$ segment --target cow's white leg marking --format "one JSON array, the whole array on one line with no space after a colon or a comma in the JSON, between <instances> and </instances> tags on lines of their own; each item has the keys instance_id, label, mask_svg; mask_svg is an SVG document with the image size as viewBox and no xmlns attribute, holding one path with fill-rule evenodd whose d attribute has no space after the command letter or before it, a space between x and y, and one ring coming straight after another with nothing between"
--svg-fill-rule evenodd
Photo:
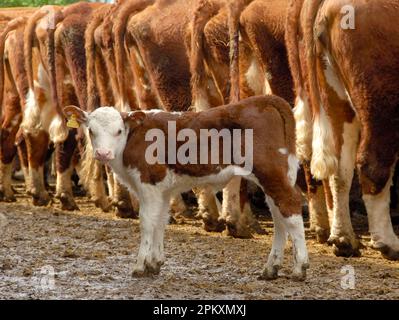
<instances>
[{"instance_id":1,"label":"cow's white leg marking","mask_svg":"<svg viewBox=\"0 0 399 320\"><path fill-rule=\"evenodd\" d=\"M331 235L329 241L333 243L336 247L334 252L339 255L358 255L359 244L354 233L350 217L349 200L349 195L354 172L355 161L359 138L359 123L355 118L353 123L345 123L343 133L343 142L339 164L337 173L331 176L329 180L331 190L333 199L333 219L331 229Z\"/></svg>"},{"instance_id":2,"label":"cow's white leg marking","mask_svg":"<svg viewBox=\"0 0 399 320\"><path fill-rule=\"evenodd\" d=\"M229 182L223 190L222 215L225 221L228 228L227 230L229 235L240 238L246 238L251 237L251 230L249 229L248 222L252 218L247 216L252 214L250 208L242 212L240 206L240 193L241 177L236 176Z\"/></svg>"},{"instance_id":3,"label":"cow's white leg marking","mask_svg":"<svg viewBox=\"0 0 399 320\"><path fill-rule=\"evenodd\" d=\"M390 214L390 188L392 184L392 180L394 165L393 167L391 176L381 193L377 195L371 195L367 194L362 196L367 210L368 215L369 227L371 235L371 244L373 248L381 250L384 255L389 258L399 260L399 240L393 229Z\"/></svg>"}]
</instances>

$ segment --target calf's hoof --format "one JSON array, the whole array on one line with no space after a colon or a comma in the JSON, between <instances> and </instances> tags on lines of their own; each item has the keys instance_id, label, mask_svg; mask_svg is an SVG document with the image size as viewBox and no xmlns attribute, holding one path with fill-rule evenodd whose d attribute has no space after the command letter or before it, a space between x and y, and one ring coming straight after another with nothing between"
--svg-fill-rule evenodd
<instances>
[{"instance_id":1,"label":"calf's hoof","mask_svg":"<svg viewBox=\"0 0 399 320\"><path fill-rule=\"evenodd\" d=\"M262 273L262 275L257 279L262 280L268 280L268 281L277 279L278 277L278 272L281 267L278 265L274 265L272 266L267 266Z\"/></svg>"},{"instance_id":2,"label":"calf's hoof","mask_svg":"<svg viewBox=\"0 0 399 320\"><path fill-rule=\"evenodd\" d=\"M61 209L65 211L78 211L79 209L72 195L71 195L67 193L61 193L61 195L57 198L60 200L61 204Z\"/></svg>"},{"instance_id":3,"label":"calf's hoof","mask_svg":"<svg viewBox=\"0 0 399 320\"><path fill-rule=\"evenodd\" d=\"M295 268L294 269L292 275L292 279L295 281L302 281L306 280L306 272L309 267L309 264L307 263L303 264L302 265Z\"/></svg>"},{"instance_id":4,"label":"calf's hoof","mask_svg":"<svg viewBox=\"0 0 399 320\"><path fill-rule=\"evenodd\" d=\"M244 226L239 224L235 224L230 222L226 222L226 226L225 235L240 239L249 239L253 238L252 231L248 226Z\"/></svg>"},{"instance_id":5,"label":"calf's hoof","mask_svg":"<svg viewBox=\"0 0 399 320\"><path fill-rule=\"evenodd\" d=\"M360 242L356 239L351 239L347 237L344 237L330 236L328 240L328 244L333 245L333 251L336 256L341 257L359 257L361 256L360 249Z\"/></svg>"},{"instance_id":6,"label":"calf's hoof","mask_svg":"<svg viewBox=\"0 0 399 320\"><path fill-rule=\"evenodd\" d=\"M132 277L137 278L151 277L159 274L160 272L161 267L163 264L163 262L151 263L146 262L142 265L137 265L133 268L132 273Z\"/></svg>"}]
</instances>

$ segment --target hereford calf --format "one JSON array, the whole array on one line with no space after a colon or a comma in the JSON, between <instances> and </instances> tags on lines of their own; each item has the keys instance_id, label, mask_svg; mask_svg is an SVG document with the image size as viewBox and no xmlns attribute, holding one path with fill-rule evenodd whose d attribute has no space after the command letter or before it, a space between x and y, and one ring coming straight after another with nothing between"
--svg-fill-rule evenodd
<instances>
[{"instance_id":1,"label":"hereford calf","mask_svg":"<svg viewBox=\"0 0 399 320\"><path fill-rule=\"evenodd\" d=\"M294 258L293 279L305 279L308 259L301 213L301 197L295 186L298 166L298 162L295 156L295 123L290 107L284 100L273 96L249 98L238 103L219 107L198 113L189 112L181 113L173 113L161 111L136 111L128 113L121 113L110 107L100 108L91 113L87 113L73 106L66 107L65 112L87 128L96 158L109 164L119 180L135 193L140 202L141 242L137 263L133 272L133 276L145 276L159 272L164 260L164 232L168 219L169 200L173 196L197 186L211 185L220 190L235 175L241 176L256 183L264 191L275 222L275 233L272 249L263 276L266 280L276 278L282 262L287 233L292 237ZM164 145L176 145L164 153L157 149L157 156L148 156L155 154L153 140L162 141L162 135ZM245 164L238 163L235 149L238 145L239 156L245 149ZM212 138L215 131L221 134L209 144L209 134ZM199 152L192 153L193 146L199 146ZM213 153L219 154L219 161L214 161ZM234 162L225 158L234 154ZM226 132L230 135L230 139L225 139ZM255 150L250 148L256 145Z\"/></svg>"}]
</instances>

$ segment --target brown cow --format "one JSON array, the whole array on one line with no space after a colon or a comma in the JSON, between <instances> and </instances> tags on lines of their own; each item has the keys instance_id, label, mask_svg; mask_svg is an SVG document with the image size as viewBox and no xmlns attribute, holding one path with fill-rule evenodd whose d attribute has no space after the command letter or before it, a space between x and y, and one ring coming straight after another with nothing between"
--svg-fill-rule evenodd
<instances>
[{"instance_id":1,"label":"brown cow","mask_svg":"<svg viewBox=\"0 0 399 320\"><path fill-rule=\"evenodd\" d=\"M25 98L28 91L28 86L26 74L24 67L24 45L23 32L26 25L27 17L20 17L10 21L0 35L0 95L1 117L0 148L1 159L0 166L0 199L3 201L15 201L14 191L11 184L12 180L13 166L13 161L17 152L16 143L16 139L22 118L22 110L25 104ZM28 173L25 141L19 138L18 150L25 179L28 177Z\"/></svg>"},{"instance_id":2,"label":"brown cow","mask_svg":"<svg viewBox=\"0 0 399 320\"><path fill-rule=\"evenodd\" d=\"M50 199L43 183L43 164L49 140L56 145L57 177L57 196L61 199L62 209L73 210L77 207L72 195L71 175L73 170L73 159L76 142L75 134L68 131L64 121L60 102L71 100L76 101L82 106L86 105L85 82L84 27L84 21L88 20L92 11L101 5L97 4L78 3L64 8L53 6L47 6L40 9L29 19L25 34L25 63L27 71L29 87L28 97L23 119L22 126L27 142L31 192L35 204L46 205ZM104 209L107 207L101 181L103 177L98 172L97 179L91 180L101 187L89 190L99 193L92 195ZM63 20L70 17L66 29L62 24ZM55 54L56 44L58 44L57 51L58 64L55 63ZM76 15L80 15L81 20L77 21ZM58 70L58 79L56 73L56 65Z\"/></svg>"},{"instance_id":3,"label":"brown cow","mask_svg":"<svg viewBox=\"0 0 399 320\"><path fill-rule=\"evenodd\" d=\"M284 39L285 29L285 17L289 1L262 0L256 1L238 1L200 0L193 19L191 32L190 57L192 77L193 104L197 110L203 110L229 100L229 95L234 99L244 98L252 95L272 92L281 96L292 103L293 99L292 81L287 59ZM309 206L312 218L321 216L313 212L323 209L326 213L324 196L322 188L316 188L316 183L307 173ZM231 223L240 227L233 229L229 233L237 232L241 234L245 234L246 221L254 221L251 214L228 214L233 211L231 204L235 202L230 199L228 207L224 206L223 215L230 223L237 218L240 223ZM327 237L315 222L311 228L315 228L320 241L325 241ZM229 52L231 57L231 67L229 71Z\"/></svg>"},{"instance_id":4,"label":"brown cow","mask_svg":"<svg viewBox=\"0 0 399 320\"><path fill-rule=\"evenodd\" d=\"M377 3L351 0L310 0L308 1L292 1L287 26L290 30L287 36L291 64L295 81L298 100L302 101L302 119L307 124L303 126L302 139L298 141L299 146L304 152L304 158L310 162L313 175L320 180L328 180L331 193L329 207L332 214L330 242L334 244L336 254L346 256L359 255L359 244L351 224L349 208L349 193L355 165L357 165L364 200L367 210L373 247L381 251L386 258L399 259L399 240L393 230L389 213L390 186L399 146L397 119L399 115L397 92L399 88L399 66L397 58L399 51L399 39L396 20L399 12L396 0L382 0ZM379 57L378 62L372 59Z\"/></svg>"}]
</instances>

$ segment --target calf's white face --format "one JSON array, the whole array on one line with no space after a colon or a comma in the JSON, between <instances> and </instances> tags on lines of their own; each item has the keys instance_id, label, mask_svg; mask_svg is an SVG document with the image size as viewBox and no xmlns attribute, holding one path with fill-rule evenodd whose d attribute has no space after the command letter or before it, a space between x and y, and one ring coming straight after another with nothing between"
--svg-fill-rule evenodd
<instances>
[{"instance_id":1,"label":"calf's white face","mask_svg":"<svg viewBox=\"0 0 399 320\"><path fill-rule=\"evenodd\" d=\"M126 144L129 131L129 126L128 121L124 121L122 114L113 107L101 107L89 114L74 106L67 106L64 110L67 116L74 117L74 121L76 121L84 126L88 132L93 149L94 157L101 162L109 162L122 155Z\"/></svg>"},{"instance_id":2,"label":"calf's white face","mask_svg":"<svg viewBox=\"0 0 399 320\"><path fill-rule=\"evenodd\" d=\"M105 162L111 161L123 153L126 143L129 131L129 129L123 120L121 114L115 109L111 107L103 107L98 109L97 109L92 113L88 115L85 125L88 131L92 145L95 158L100 161Z\"/></svg>"}]
</instances>

